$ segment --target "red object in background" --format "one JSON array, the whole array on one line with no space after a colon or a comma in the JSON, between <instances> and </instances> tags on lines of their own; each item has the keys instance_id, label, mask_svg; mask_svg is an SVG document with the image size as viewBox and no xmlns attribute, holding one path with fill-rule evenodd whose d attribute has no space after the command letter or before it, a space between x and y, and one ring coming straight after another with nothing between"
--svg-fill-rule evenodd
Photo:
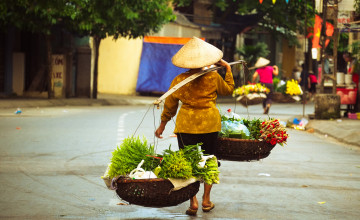
<instances>
[{"instance_id":1,"label":"red object in background","mask_svg":"<svg viewBox=\"0 0 360 220\"><path fill-rule=\"evenodd\" d=\"M357 114L355 113L348 113L348 118L351 119L358 119L357 116Z\"/></svg>"},{"instance_id":2,"label":"red object in background","mask_svg":"<svg viewBox=\"0 0 360 220\"><path fill-rule=\"evenodd\" d=\"M327 22L326 23L326 35L328 36L332 36L334 32L334 26L331 24ZM330 41L330 39L327 39L325 42L325 48L326 48Z\"/></svg>"},{"instance_id":3,"label":"red object in background","mask_svg":"<svg viewBox=\"0 0 360 220\"><path fill-rule=\"evenodd\" d=\"M315 16L315 22L313 30L313 34L308 34L307 38L313 35L312 44L312 48L320 48L320 47L319 43L320 39L322 24L322 19L320 16L316 15ZM333 25L327 22L326 23L326 35L328 36L332 36L334 31L334 29ZM325 47L329 44L330 40L328 38L325 42Z\"/></svg>"},{"instance_id":4,"label":"red object in background","mask_svg":"<svg viewBox=\"0 0 360 220\"><path fill-rule=\"evenodd\" d=\"M318 48L320 47L319 42L321 33L321 29L322 19L321 20L320 16L316 15L315 18L315 22L313 31L312 48Z\"/></svg>"},{"instance_id":5,"label":"red object in background","mask_svg":"<svg viewBox=\"0 0 360 220\"><path fill-rule=\"evenodd\" d=\"M318 81L320 84L321 81L322 69L321 65L319 68L318 66Z\"/></svg>"},{"instance_id":6,"label":"red object in background","mask_svg":"<svg viewBox=\"0 0 360 220\"><path fill-rule=\"evenodd\" d=\"M309 77L310 79L310 83L318 83L318 81L315 75L314 74L310 74Z\"/></svg>"},{"instance_id":7,"label":"red object in background","mask_svg":"<svg viewBox=\"0 0 360 220\"><path fill-rule=\"evenodd\" d=\"M359 75L355 73L351 74L354 76L352 76L352 80L356 85L356 87L358 87L359 81Z\"/></svg>"},{"instance_id":8,"label":"red object in background","mask_svg":"<svg viewBox=\"0 0 360 220\"><path fill-rule=\"evenodd\" d=\"M339 88L337 88L337 92L336 94L340 96L341 105L342 104L351 105L356 104L357 88L353 89Z\"/></svg>"}]
</instances>

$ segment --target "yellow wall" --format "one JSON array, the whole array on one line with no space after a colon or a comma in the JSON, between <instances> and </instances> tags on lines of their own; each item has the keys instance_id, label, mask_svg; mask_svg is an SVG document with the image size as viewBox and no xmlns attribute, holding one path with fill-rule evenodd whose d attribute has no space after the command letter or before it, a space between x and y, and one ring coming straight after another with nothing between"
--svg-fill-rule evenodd
<instances>
[{"instance_id":1,"label":"yellow wall","mask_svg":"<svg viewBox=\"0 0 360 220\"><path fill-rule=\"evenodd\" d=\"M111 94L130 95L134 95L136 92L136 86L141 55L142 45L142 40L141 38L129 40L124 38L120 38L115 41L112 37L108 37L102 40L100 44L98 65L99 63L98 72L98 93Z\"/></svg>"},{"instance_id":2,"label":"yellow wall","mask_svg":"<svg viewBox=\"0 0 360 220\"><path fill-rule=\"evenodd\" d=\"M295 56L295 46L293 46L289 47L288 41L285 39L284 38L282 45L282 54L283 52L282 63L283 74L282 76L291 79L289 78L293 78L293 73L292 75L293 67L294 69L296 63Z\"/></svg>"}]
</instances>

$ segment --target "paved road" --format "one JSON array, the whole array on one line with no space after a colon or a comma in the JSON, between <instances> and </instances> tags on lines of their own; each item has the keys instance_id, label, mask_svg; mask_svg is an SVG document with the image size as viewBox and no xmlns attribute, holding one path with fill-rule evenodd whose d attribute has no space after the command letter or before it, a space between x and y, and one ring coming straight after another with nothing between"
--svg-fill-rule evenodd
<instances>
[{"instance_id":1,"label":"paved road","mask_svg":"<svg viewBox=\"0 0 360 220\"><path fill-rule=\"evenodd\" d=\"M109 106L107 107L65 107L25 109L21 115L8 114L1 109L0 118L0 218L8 219L53 219L57 218L92 219L193 219L183 214L189 203L183 203L176 207L160 208L148 208L132 205L118 205L120 201L114 192L107 189L100 178L104 171L114 148L123 138L136 132L152 141L153 133L160 110L138 106ZM244 162L222 161L220 183L213 188L212 200L217 207L210 213L198 212L198 218L207 219L360 219L360 153L358 148L333 141L323 135L289 129L290 137L286 147L276 146L269 157L257 162ZM282 105L271 109L271 116L285 120L302 114L302 110L293 105ZM163 135L167 137L156 145L159 151L170 145L176 146L176 140L170 137L173 128L171 122ZM248 109L238 106L236 110L239 114L251 117L263 117L260 106L252 106ZM234 105L220 105L221 109L234 108ZM198 197L201 202L202 186ZM141 124L146 111L146 116Z\"/></svg>"}]
</instances>

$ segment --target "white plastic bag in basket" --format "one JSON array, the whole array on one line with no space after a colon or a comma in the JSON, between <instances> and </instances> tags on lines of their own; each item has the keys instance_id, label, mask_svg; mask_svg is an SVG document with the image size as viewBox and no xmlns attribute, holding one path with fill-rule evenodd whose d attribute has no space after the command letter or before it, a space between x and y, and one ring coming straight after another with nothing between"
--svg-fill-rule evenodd
<instances>
[{"instance_id":1,"label":"white plastic bag in basket","mask_svg":"<svg viewBox=\"0 0 360 220\"><path fill-rule=\"evenodd\" d=\"M136 169L135 169L130 172L129 177L135 179L142 179L157 178L157 176L151 171L146 171L140 167L143 165L144 161L143 159L138 165Z\"/></svg>"}]
</instances>

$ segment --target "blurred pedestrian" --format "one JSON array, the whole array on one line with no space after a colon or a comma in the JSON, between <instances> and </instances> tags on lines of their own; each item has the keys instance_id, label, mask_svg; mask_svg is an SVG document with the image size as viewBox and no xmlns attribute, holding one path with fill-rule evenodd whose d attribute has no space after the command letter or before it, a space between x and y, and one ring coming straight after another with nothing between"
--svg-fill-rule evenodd
<instances>
[{"instance_id":1,"label":"blurred pedestrian","mask_svg":"<svg viewBox=\"0 0 360 220\"><path fill-rule=\"evenodd\" d=\"M359 81L360 68L360 64L357 61L357 59L354 59L349 52L345 52L344 54L343 52L343 58L347 64L346 73L347 74L351 74L352 76L352 80L356 85L356 87L358 87Z\"/></svg>"},{"instance_id":2,"label":"blurred pedestrian","mask_svg":"<svg viewBox=\"0 0 360 220\"><path fill-rule=\"evenodd\" d=\"M253 84L256 80L259 75L259 82L268 88L270 91L266 96L262 103L264 111L263 114L268 114L272 103L272 96L274 91L273 80L273 76L277 76L279 73L278 67L276 65L272 66L267 66L270 62L270 61L262 57L260 57L255 64L256 71L255 72L252 79Z\"/></svg>"},{"instance_id":3,"label":"blurred pedestrian","mask_svg":"<svg viewBox=\"0 0 360 220\"><path fill-rule=\"evenodd\" d=\"M215 71L209 72L184 85L166 98L163 111L161 117L161 122L155 133L155 137L162 138L162 134L168 121L176 115L180 100L182 104L176 119L175 132L178 140L179 148L189 145L195 145L202 142L201 148L205 154L215 155L218 133L221 129L221 117L216 104L217 95L232 95L234 88L234 81L230 65L222 59L223 55L222 51L210 44L198 38L194 37L189 41L173 56L172 63L176 66L190 70L175 77L171 84L170 89L182 81L205 68L214 64L226 67L225 80ZM204 183L204 191L202 203L202 210L207 213L216 206L210 200L211 185ZM198 208L198 201L195 195L190 201L190 206L185 213L188 215L196 215Z\"/></svg>"},{"instance_id":4,"label":"blurred pedestrian","mask_svg":"<svg viewBox=\"0 0 360 220\"><path fill-rule=\"evenodd\" d=\"M300 77L299 81L299 85L300 85L303 92L302 98L302 102L305 103L307 102L308 85L308 74L305 67L305 63L304 62L301 66L302 68Z\"/></svg>"},{"instance_id":5,"label":"blurred pedestrian","mask_svg":"<svg viewBox=\"0 0 360 220\"><path fill-rule=\"evenodd\" d=\"M313 71L309 71L308 80L307 79L308 83L309 99L312 100L313 100L313 98L316 93L316 87L318 83L318 81L316 77L316 76Z\"/></svg>"},{"instance_id":6,"label":"blurred pedestrian","mask_svg":"<svg viewBox=\"0 0 360 220\"><path fill-rule=\"evenodd\" d=\"M301 75L301 72L299 67L295 66L293 69L293 77L296 81L300 82L299 81Z\"/></svg>"}]
</instances>

